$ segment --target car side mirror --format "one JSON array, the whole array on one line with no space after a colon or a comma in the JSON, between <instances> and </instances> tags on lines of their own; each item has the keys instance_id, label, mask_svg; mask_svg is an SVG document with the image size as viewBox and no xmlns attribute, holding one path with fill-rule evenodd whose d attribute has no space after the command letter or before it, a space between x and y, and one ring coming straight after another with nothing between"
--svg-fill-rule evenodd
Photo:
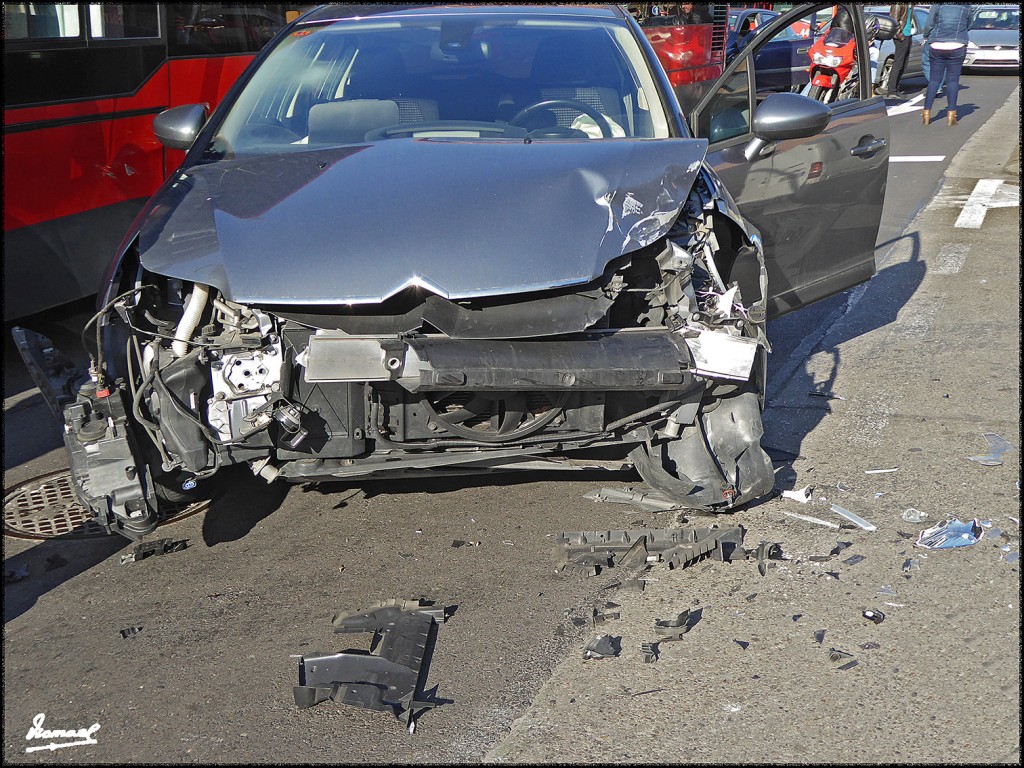
<instances>
[{"instance_id":1,"label":"car side mirror","mask_svg":"<svg viewBox=\"0 0 1024 768\"><path fill-rule=\"evenodd\" d=\"M889 40L893 38L897 31L897 26L895 20L889 16L878 14L872 14L878 24L878 29L875 35L875 39L880 40ZM870 20L870 16L867 18Z\"/></svg>"},{"instance_id":2,"label":"car side mirror","mask_svg":"<svg viewBox=\"0 0 1024 768\"><path fill-rule=\"evenodd\" d=\"M160 113L153 119L153 129L159 141L165 146L171 149L188 150L191 146L208 119L208 104L189 104L171 108Z\"/></svg>"},{"instance_id":3,"label":"car side mirror","mask_svg":"<svg viewBox=\"0 0 1024 768\"><path fill-rule=\"evenodd\" d=\"M754 114L752 126L754 137L744 150L745 157L751 162L758 157L762 149L771 142L780 140L809 137L822 132L827 126L831 117L829 106L800 94L783 92L770 95L758 106Z\"/></svg>"}]
</instances>

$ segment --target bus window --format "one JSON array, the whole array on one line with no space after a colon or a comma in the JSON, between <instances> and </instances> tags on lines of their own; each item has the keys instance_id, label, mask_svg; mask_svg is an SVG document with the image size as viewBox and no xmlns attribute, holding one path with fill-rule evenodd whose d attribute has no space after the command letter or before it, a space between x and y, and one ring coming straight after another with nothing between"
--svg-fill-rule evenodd
<instances>
[{"instance_id":1,"label":"bus window","mask_svg":"<svg viewBox=\"0 0 1024 768\"><path fill-rule=\"evenodd\" d=\"M170 13L174 26L169 37L170 56L253 53L264 46L286 23L279 4L210 4L202 5L181 3L170 5Z\"/></svg>"},{"instance_id":2,"label":"bus window","mask_svg":"<svg viewBox=\"0 0 1024 768\"><path fill-rule=\"evenodd\" d=\"M4 40L32 40L76 38L80 36L79 9L78 4L32 3L4 3Z\"/></svg>"},{"instance_id":3,"label":"bus window","mask_svg":"<svg viewBox=\"0 0 1024 768\"><path fill-rule=\"evenodd\" d=\"M158 21L158 10L156 4L114 3L91 3L89 7L89 34L92 39L156 38L160 36Z\"/></svg>"}]
</instances>

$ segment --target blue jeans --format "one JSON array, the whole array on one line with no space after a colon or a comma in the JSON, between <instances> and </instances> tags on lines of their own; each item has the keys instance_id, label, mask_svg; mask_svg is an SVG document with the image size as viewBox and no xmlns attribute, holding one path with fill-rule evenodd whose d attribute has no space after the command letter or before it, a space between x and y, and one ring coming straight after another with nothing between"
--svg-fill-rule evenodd
<instances>
[{"instance_id":1,"label":"blue jeans","mask_svg":"<svg viewBox=\"0 0 1024 768\"><path fill-rule=\"evenodd\" d=\"M945 78L946 84L946 94L948 105L948 111L955 114L957 106L957 98L959 87L959 79L966 52L965 46L952 50L935 49L928 43L930 61L928 86L924 109L931 110L941 81Z\"/></svg>"},{"instance_id":2,"label":"blue jeans","mask_svg":"<svg viewBox=\"0 0 1024 768\"><path fill-rule=\"evenodd\" d=\"M931 78L930 74L929 45L926 41L922 46L921 53L922 70L926 80L930 80ZM944 79L939 82L938 89L941 90L944 85Z\"/></svg>"}]
</instances>

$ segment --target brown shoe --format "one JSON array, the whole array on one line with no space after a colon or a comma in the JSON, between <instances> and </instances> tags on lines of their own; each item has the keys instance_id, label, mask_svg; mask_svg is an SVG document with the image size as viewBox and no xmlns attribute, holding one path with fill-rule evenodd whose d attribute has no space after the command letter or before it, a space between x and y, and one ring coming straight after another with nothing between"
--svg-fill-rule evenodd
<instances>
[{"instance_id":1,"label":"brown shoe","mask_svg":"<svg viewBox=\"0 0 1024 768\"><path fill-rule=\"evenodd\" d=\"M956 112L955 111L951 111L947 113L948 125L954 126L958 124Z\"/></svg>"},{"instance_id":2,"label":"brown shoe","mask_svg":"<svg viewBox=\"0 0 1024 768\"><path fill-rule=\"evenodd\" d=\"M931 110L927 109L922 110L922 120L924 125L929 125L931 120Z\"/></svg>"}]
</instances>

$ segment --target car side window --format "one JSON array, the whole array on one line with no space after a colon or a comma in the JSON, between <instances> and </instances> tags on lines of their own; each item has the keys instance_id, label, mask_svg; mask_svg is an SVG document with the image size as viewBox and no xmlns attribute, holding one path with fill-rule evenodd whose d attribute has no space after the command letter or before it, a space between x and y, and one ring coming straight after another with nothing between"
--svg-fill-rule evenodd
<instances>
[{"instance_id":1,"label":"car side window","mask_svg":"<svg viewBox=\"0 0 1024 768\"><path fill-rule=\"evenodd\" d=\"M736 71L726 79L714 94L699 115L697 135L708 138L711 144L747 134L751 130L750 81L747 63L745 59Z\"/></svg>"}]
</instances>

